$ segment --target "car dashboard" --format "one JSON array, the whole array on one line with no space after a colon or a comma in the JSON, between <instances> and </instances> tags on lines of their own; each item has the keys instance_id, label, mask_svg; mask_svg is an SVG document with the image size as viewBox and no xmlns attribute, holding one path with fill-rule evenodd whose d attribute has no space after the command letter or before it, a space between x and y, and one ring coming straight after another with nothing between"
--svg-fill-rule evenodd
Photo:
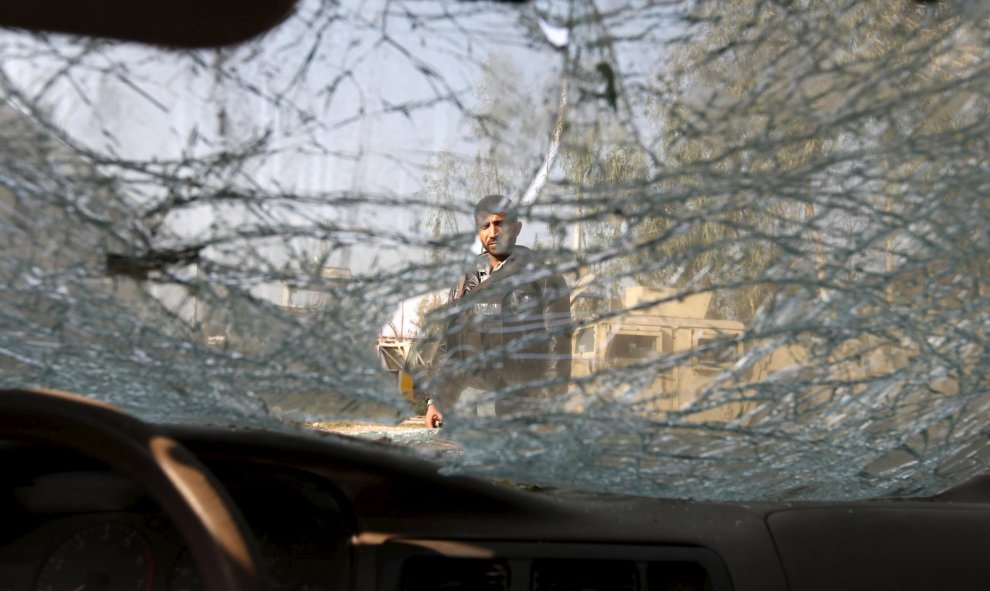
<instances>
[{"instance_id":1,"label":"car dashboard","mask_svg":"<svg viewBox=\"0 0 990 591\"><path fill-rule=\"evenodd\" d=\"M437 590L441 589L690 591L744 589L974 589L984 587L990 570L982 556L990 529L990 511L979 500L986 490L982 480L935 499L866 501L849 503L716 503L638 498L563 490L539 490L438 472L437 465L388 446L328 435L315 437L260 431L173 427L168 433L189 448L218 478L245 518L259 547L268 588L298 590ZM0 536L0 591L104 589L187 590L204 586L189 550L168 517L133 480L71 450L17 442L1 447L4 527Z\"/></svg>"}]
</instances>

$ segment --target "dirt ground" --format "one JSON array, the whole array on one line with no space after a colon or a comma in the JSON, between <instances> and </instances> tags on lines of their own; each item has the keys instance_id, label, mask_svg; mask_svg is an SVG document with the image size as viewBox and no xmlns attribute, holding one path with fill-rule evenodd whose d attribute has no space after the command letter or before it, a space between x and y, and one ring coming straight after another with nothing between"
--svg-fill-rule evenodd
<instances>
[{"instance_id":1,"label":"dirt ground","mask_svg":"<svg viewBox=\"0 0 990 591\"><path fill-rule=\"evenodd\" d=\"M388 425L376 423L336 422L321 422L307 423L308 427L341 435L390 444L394 444L428 452L456 452L457 448L455 444L443 436L442 429L426 429L423 415L408 418L398 425Z\"/></svg>"},{"instance_id":2,"label":"dirt ground","mask_svg":"<svg viewBox=\"0 0 990 591\"><path fill-rule=\"evenodd\" d=\"M409 418L397 425L388 425L377 423L343 422L319 422L307 423L310 427L326 431L355 436L370 433L406 433L417 430L426 431L424 416L416 416Z\"/></svg>"}]
</instances>

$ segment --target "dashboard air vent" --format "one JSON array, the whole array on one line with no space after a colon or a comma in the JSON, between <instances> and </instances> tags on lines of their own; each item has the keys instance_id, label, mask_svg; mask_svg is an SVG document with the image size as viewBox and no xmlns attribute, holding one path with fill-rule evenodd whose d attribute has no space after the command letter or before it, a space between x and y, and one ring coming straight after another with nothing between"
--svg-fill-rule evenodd
<instances>
[{"instance_id":1,"label":"dashboard air vent","mask_svg":"<svg viewBox=\"0 0 990 591\"><path fill-rule=\"evenodd\" d=\"M510 587L510 574L507 561L495 559L456 559L440 556L418 556L407 559L403 572L401 587L402 591L452 591L459 590L482 591L508 591Z\"/></svg>"},{"instance_id":2,"label":"dashboard air vent","mask_svg":"<svg viewBox=\"0 0 990 591\"><path fill-rule=\"evenodd\" d=\"M532 562L532 591L640 591L639 571L635 562L615 560L589 560L545 559Z\"/></svg>"}]
</instances>

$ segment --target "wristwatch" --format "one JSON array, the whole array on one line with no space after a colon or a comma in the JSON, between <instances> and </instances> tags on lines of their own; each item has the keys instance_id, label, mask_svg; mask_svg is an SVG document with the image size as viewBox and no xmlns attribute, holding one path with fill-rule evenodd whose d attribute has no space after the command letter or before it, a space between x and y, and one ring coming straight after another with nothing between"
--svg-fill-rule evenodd
<instances>
[{"instance_id":1,"label":"wristwatch","mask_svg":"<svg viewBox=\"0 0 990 591\"><path fill-rule=\"evenodd\" d=\"M426 402L427 407L428 407L435 404L434 403L433 399L428 399Z\"/></svg>"}]
</instances>

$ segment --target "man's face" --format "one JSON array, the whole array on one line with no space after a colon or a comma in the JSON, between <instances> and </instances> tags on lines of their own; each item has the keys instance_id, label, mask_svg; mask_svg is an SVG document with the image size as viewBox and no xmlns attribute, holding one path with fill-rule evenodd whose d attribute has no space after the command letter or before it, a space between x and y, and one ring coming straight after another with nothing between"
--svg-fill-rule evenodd
<instances>
[{"instance_id":1,"label":"man's face","mask_svg":"<svg viewBox=\"0 0 990 591\"><path fill-rule=\"evenodd\" d=\"M485 250L490 254L501 260L508 256L515 243L522 225L518 220L507 220L504 214L498 213L491 213L484 217L475 218L478 225L478 238Z\"/></svg>"}]
</instances>

